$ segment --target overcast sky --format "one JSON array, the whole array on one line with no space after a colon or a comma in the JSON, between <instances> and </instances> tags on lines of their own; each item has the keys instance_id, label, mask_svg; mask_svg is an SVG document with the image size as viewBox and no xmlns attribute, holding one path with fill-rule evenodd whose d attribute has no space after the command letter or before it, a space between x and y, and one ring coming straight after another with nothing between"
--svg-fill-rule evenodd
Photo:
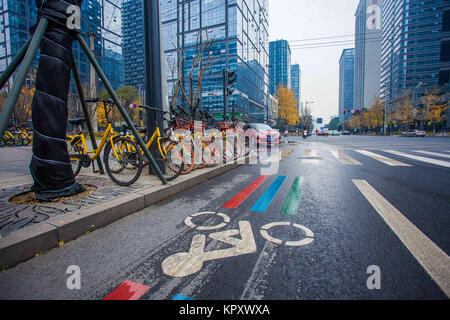
<instances>
[{"instance_id":1,"label":"overcast sky","mask_svg":"<svg viewBox=\"0 0 450 320\"><path fill-rule=\"evenodd\" d=\"M270 41L282 39L289 40L292 52L292 64L299 63L302 71L301 81L302 101L315 101L311 105L314 117L324 117L325 124L329 122L331 116L338 114L339 89L339 60L343 49L353 47L354 36L347 36L355 33L355 14L359 0L269 0L269 31ZM299 41L295 40L313 39L338 36L339 38ZM321 46L316 43L328 46L324 48L306 48L313 46ZM332 43L337 41L348 41L340 44Z\"/></svg>"}]
</instances>

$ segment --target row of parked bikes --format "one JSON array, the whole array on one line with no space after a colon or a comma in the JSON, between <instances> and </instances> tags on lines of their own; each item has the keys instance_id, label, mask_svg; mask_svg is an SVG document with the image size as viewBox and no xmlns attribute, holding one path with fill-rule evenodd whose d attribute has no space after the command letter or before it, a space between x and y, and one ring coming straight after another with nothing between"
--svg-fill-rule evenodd
<instances>
[{"instance_id":1,"label":"row of parked bikes","mask_svg":"<svg viewBox=\"0 0 450 320\"><path fill-rule=\"evenodd\" d=\"M31 129L23 127L12 127L5 131L2 138L0 140L0 147L4 147L6 146L10 147L17 146L27 146L31 144L32 142L33 133Z\"/></svg>"},{"instance_id":2,"label":"row of parked bikes","mask_svg":"<svg viewBox=\"0 0 450 320\"><path fill-rule=\"evenodd\" d=\"M166 181L171 181L182 175L188 174L195 170L215 166L235 160L249 153L249 141L241 138L243 134L242 128L235 126L234 121L228 122L219 122L206 112L198 111L195 121L190 114L180 107L174 107L168 112L147 106L137 106L140 108L154 112L156 118L163 119L163 128L157 127L152 136L147 136L147 128L137 128L147 148L153 156ZM121 133L115 131L110 120L109 114L115 105L112 100L102 99L88 99L86 103L95 103L102 102L106 116L107 126L97 148L88 148L86 138L81 129L81 125L86 121L82 118L68 120L71 125L80 129L78 133L71 135L67 135L67 142L70 159L74 174L78 175L82 168L88 168L96 161L102 158L106 172L113 182L122 186L129 186L138 180L144 168L149 165L149 160L126 125Z\"/></svg>"}]
</instances>

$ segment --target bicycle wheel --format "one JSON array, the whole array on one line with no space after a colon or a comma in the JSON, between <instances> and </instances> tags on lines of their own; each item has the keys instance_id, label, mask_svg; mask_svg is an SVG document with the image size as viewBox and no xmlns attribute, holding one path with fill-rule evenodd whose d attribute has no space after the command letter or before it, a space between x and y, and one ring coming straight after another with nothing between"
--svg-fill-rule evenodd
<instances>
[{"instance_id":1,"label":"bicycle wheel","mask_svg":"<svg viewBox=\"0 0 450 320\"><path fill-rule=\"evenodd\" d=\"M137 143L126 137L119 136L113 140L113 144L108 144L104 151L104 163L107 174L113 182L121 186L129 186L136 182L141 175L143 166L142 153Z\"/></svg>"},{"instance_id":2,"label":"bicycle wheel","mask_svg":"<svg viewBox=\"0 0 450 320\"><path fill-rule=\"evenodd\" d=\"M169 140L160 140L161 146L163 150L165 159L155 159L158 164L158 160L164 163L164 167L162 171L163 175L167 181L172 181L178 177L182 172L184 168L184 163L183 161L185 149L181 143L175 141ZM156 158L162 157L158 147L158 143L154 143L151 147L150 151L152 155L158 157Z\"/></svg>"},{"instance_id":3,"label":"bicycle wheel","mask_svg":"<svg viewBox=\"0 0 450 320\"><path fill-rule=\"evenodd\" d=\"M31 143L30 142L26 136L24 135L26 134L21 133L20 136L22 143L23 146L27 146Z\"/></svg>"},{"instance_id":4,"label":"bicycle wheel","mask_svg":"<svg viewBox=\"0 0 450 320\"><path fill-rule=\"evenodd\" d=\"M82 167L81 162L79 156L83 155L83 150L81 146L81 142L73 144L72 146L72 139L68 138L66 142L67 144L67 148L69 155L70 161L72 168L73 173L75 177L78 175Z\"/></svg>"},{"instance_id":5,"label":"bicycle wheel","mask_svg":"<svg viewBox=\"0 0 450 320\"><path fill-rule=\"evenodd\" d=\"M183 159L184 165L181 175L185 175L189 173L193 170L194 170L195 165L195 161L194 152L192 145L187 143L181 142L180 143L183 147Z\"/></svg>"},{"instance_id":6,"label":"bicycle wheel","mask_svg":"<svg viewBox=\"0 0 450 320\"><path fill-rule=\"evenodd\" d=\"M23 141L22 141L21 137L17 134L14 134L14 145L17 146L22 146Z\"/></svg>"}]
</instances>

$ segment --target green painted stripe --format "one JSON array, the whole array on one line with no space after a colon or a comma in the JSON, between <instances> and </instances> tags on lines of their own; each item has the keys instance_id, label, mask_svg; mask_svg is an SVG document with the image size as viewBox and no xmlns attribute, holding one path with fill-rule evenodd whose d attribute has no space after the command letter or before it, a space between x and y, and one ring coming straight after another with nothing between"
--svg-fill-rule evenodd
<instances>
[{"instance_id":1,"label":"green painted stripe","mask_svg":"<svg viewBox=\"0 0 450 320\"><path fill-rule=\"evenodd\" d=\"M283 207L282 211L281 212L282 215L287 215L296 216L298 212L300 202L300 198L303 184L303 177L297 177L294 181Z\"/></svg>"}]
</instances>

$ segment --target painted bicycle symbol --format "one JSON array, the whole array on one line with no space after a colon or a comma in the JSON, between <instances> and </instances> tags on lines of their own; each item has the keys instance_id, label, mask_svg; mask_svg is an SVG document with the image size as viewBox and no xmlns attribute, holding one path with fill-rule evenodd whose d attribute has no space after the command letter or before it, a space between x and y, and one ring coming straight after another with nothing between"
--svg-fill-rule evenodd
<instances>
[{"instance_id":1,"label":"painted bicycle symbol","mask_svg":"<svg viewBox=\"0 0 450 320\"><path fill-rule=\"evenodd\" d=\"M188 252L183 252L172 255L165 259L162 264L163 271L166 275L177 278L187 277L198 272L202 269L204 262L222 259L249 254L256 252L257 248L251 225L249 221L238 221L239 229L226 230L209 234L208 237L217 241L230 245L230 248L217 250L205 251L206 241L207 237L202 234L195 235L192 240L190 248ZM260 230L261 236L267 240L277 245L296 246L304 246L314 242L314 233L306 227L301 225L288 222L274 222L263 226ZM185 224L193 229L201 231L214 231L226 227L231 221L227 215L222 213L208 212L202 212L191 215L185 219ZM284 241L271 236L268 231L276 227L293 227L300 230L305 234L305 238L297 241ZM222 218L223 222L214 226L202 226L194 223L193 219L201 216L216 216ZM240 236L240 239L235 237Z\"/></svg>"}]
</instances>

